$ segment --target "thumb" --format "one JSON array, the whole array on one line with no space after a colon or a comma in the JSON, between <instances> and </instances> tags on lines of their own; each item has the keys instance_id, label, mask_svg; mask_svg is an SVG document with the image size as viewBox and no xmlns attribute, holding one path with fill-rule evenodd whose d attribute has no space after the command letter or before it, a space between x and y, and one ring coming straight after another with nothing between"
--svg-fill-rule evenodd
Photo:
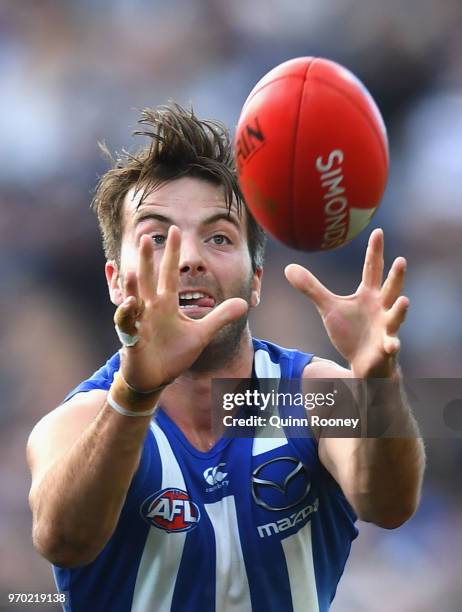
<instances>
[{"instance_id":1,"label":"thumb","mask_svg":"<svg viewBox=\"0 0 462 612\"><path fill-rule=\"evenodd\" d=\"M300 291L313 302L321 313L327 309L332 299L333 295L314 275L301 265L295 264L289 264L284 271L288 282L295 288Z\"/></svg>"},{"instance_id":2,"label":"thumb","mask_svg":"<svg viewBox=\"0 0 462 612\"><path fill-rule=\"evenodd\" d=\"M222 328L227 324L233 322L246 314L248 310L248 304L243 298L230 298L220 304L202 319L199 322L207 339L207 342Z\"/></svg>"},{"instance_id":3,"label":"thumb","mask_svg":"<svg viewBox=\"0 0 462 612\"><path fill-rule=\"evenodd\" d=\"M136 335L137 332L136 325L137 318L140 316L144 309L144 303L142 302L138 303L135 296L128 296L118 307L113 318L115 324L122 332Z\"/></svg>"}]
</instances>

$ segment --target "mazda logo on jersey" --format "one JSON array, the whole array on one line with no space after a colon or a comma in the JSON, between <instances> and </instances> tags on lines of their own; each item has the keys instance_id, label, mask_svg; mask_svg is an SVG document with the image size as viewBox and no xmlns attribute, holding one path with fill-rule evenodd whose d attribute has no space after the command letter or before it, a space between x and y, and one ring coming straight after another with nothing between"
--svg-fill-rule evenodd
<instances>
[{"instance_id":1,"label":"mazda logo on jersey","mask_svg":"<svg viewBox=\"0 0 462 612\"><path fill-rule=\"evenodd\" d=\"M200 512L199 508L190 498L188 493L180 489L174 488L167 488L150 495L142 504L140 510L142 518L151 525L169 532L179 532L188 531L196 527L200 519Z\"/></svg>"},{"instance_id":2,"label":"mazda logo on jersey","mask_svg":"<svg viewBox=\"0 0 462 612\"><path fill-rule=\"evenodd\" d=\"M262 464L255 469L252 474L252 495L256 504L270 511L280 511L289 509L298 505L309 493L311 486L308 469L297 459L293 457L277 457Z\"/></svg>"}]
</instances>

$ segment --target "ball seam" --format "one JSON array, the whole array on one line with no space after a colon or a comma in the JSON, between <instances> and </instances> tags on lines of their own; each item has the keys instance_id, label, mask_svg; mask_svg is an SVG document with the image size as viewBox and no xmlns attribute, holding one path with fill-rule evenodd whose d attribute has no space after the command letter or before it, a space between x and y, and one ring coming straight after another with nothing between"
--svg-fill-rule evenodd
<instances>
[{"instance_id":1,"label":"ball seam","mask_svg":"<svg viewBox=\"0 0 462 612\"><path fill-rule=\"evenodd\" d=\"M268 82L264 84L258 89L250 94L244 103L240 114L242 115L243 112L248 103L252 100L255 95L263 90L268 86L280 80L287 79L298 79L304 81L306 77L303 77L299 75L284 75L275 78Z\"/></svg>"},{"instance_id":2,"label":"ball seam","mask_svg":"<svg viewBox=\"0 0 462 612\"><path fill-rule=\"evenodd\" d=\"M295 163L298 144L298 138L300 119L302 104L304 99L305 87L308 79L307 78L310 71L317 58L313 58L306 68L303 78L303 82L299 98L299 103L296 118L294 122L294 131L292 155L291 171L290 184L289 182L290 192L289 202L290 206L291 216L290 232L292 236L292 241L296 246L296 248L300 248L299 245L297 229L296 214L297 213L295 199L294 201L295 189L294 183L295 177Z\"/></svg>"},{"instance_id":3,"label":"ball seam","mask_svg":"<svg viewBox=\"0 0 462 612\"><path fill-rule=\"evenodd\" d=\"M345 97L359 112L367 122L375 135L377 139L387 167L389 166L389 157L388 136L385 130L385 139L386 145L384 148L382 134L378 132L374 124L370 119L368 115L355 101L355 99L342 89L336 86L327 80L315 75L314 79L333 89L337 92ZM370 92L369 92L373 102L376 103ZM380 109L377 108L380 114Z\"/></svg>"}]
</instances>

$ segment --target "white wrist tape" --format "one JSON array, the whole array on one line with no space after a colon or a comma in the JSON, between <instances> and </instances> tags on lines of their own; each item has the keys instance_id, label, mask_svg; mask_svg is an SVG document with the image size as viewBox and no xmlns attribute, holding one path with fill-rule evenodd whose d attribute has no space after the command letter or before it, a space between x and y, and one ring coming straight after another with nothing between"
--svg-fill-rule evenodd
<instances>
[{"instance_id":1,"label":"white wrist tape","mask_svg":"<svg viewBox=\"0 0 462 612\"><path fill-rule=\"evenodd\" d=\"M131 335L126 333L121 330L116 323L115 328L116 332L122 345L128 347L132 347L136 345L140 338L140 335ZM138 329L140 326L140 322L136 321L134 326Z\"/></svg>"},{"instance_id":2,"label":"white wrist tape","mask_svg":"<svg viewBox=\"0 0 462 612\"><path fill-rule=\"evenodd\" d=\"M106 400L108 405L121 415L131 417L137 417L152 416L155 412L157 408L158 403L156 403L152 409L145 411L138 411L128 410L123 407L114 400L109 390Z\"/></svg>"}]
</instances>

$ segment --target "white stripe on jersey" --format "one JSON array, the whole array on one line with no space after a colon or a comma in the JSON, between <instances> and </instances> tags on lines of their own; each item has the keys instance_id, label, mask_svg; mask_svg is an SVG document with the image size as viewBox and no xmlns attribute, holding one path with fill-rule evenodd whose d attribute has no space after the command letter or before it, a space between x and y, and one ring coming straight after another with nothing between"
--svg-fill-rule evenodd
<instances>
[{"instance_id":1,"label":"white stripe on jersey","mask_svg":"<svg viewBox=\"0 0 462 612\"><path fill-rule=\"evenodd\" d=\"M135 612L145 612L152 609L158 612L170 612L178 572L182 557L186 536L185 532L170 533L153 527L149 530L138 571L131 610ZM162 489L169 488L176 488L187 490L181 470L166 436L154 420L151 424L151 429L156 439L162 464Z\"/></svg>"},{"instance_id":2,"label":"white stripe on jersey","mask_svg":"<svg viewBox=\"0 0 462 612\"><path fill-rule=\"evenodd\" d=\"M217 502L204 505L214 530L216 547L216 592L215 609L220 612L240 612L252 610L250 592L240 540L234 496L228 496Z\"/></svg>"},{"instance_id":3,"label":"white stripe on jersey","mask_svg":"<svg viewBox=\"0 0 462 612\"><path fill-rule=\"evenodd\" d=\"M313 559L311 529L311 522L309 521L305 526L296 533L282 540L282 544L285 556L288 571L293 608L293 612L319 612L318 598L317 593Z\"/></svg>"},{"instance_id":4,"label":"white stripe on jersey","mask_svg":"<svg viewBox=\"0 0 462 612\"><path fill-rule=\"evenodd\" d=\"M253 456L256 456L283 446L287 444L287 440L285 436L283 437L274 438L266 437L262 437L258 434L254 437L252 452ZM283 428L278 433L278 435L283 436ZM266 436L270 435L268 429L265 434ZM272 428L271 432L272 431L276 428Z\"/></svg>"},{"instance_id":5,"label":"white stripe on jersey","mask_svg":"<svg viewBox=\"0 0 462 612\"><path fill-rule=\"evenodd\" d=\"M268 353L268 352L262 349L260 349L255 352L254 360L255 370L256 375L258 379L265 378L280 379L281 375L281 369L279 364L272 362Z\"/></svg>"},{"instance_id":6,"label":"white stripe on jersey","mask_svg":"<svg viewBox=\"0 0 462 612\"><path fill-rule=\"evenodd\" d=\"M265 426L256 428L252 451L254 456L276 449L288 443L283 429L278 430L268 423L270 415L275 413L273 410L266 410L264 415L267 420ZM268 381L261 381L261 379L274 379L279 381L281 376L281 369L279 365L272 362L267 351L260 349L255 352L255 372L257 377L260 381L260 390L269 393L272 391L277 392L279 383L272 384Z\"/></svg>"}]
</instances>

